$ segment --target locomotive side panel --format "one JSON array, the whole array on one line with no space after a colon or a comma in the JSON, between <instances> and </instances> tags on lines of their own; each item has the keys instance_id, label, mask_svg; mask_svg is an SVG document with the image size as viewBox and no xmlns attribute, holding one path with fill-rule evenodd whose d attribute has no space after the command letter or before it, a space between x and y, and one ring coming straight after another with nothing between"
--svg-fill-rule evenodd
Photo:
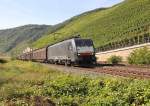
<instances>
[{"instance_id":1,"label":"locomotive side panel","mask_svg":"<svg viewBox=\"0 0 150 106\"><path fill-rule=\"evenodd\" d=\"M52 62L50 61L61 63L65 63L67 61L71 61L75 58L71 55L74 54L71 52L74 52L70 50L70 48L72 45L72 40L66 40L68 41L64 41L54 45L48 47L48 61Z\"/></svg>"}]
</instances>

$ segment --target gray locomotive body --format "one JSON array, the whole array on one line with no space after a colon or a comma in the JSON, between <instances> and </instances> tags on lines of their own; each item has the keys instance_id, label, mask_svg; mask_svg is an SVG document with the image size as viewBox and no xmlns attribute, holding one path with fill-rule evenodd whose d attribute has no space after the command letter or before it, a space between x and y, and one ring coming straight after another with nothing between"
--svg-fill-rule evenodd
<instances>
[{"instance_id":1,"label":"gray locomotive body","mask_svg":"<svg viewBox=\"0 0 150 106\"><path fill-rule=\"evenodd\" d=\"M66 40L53 45L47 47L47 61L51 63L55 63L68 65L72 65L79 64L77 65L88 64L95 64L96 62L94 46L92 40L88 39L74 38L72 39Z\"/></svg>"}]
</instances>

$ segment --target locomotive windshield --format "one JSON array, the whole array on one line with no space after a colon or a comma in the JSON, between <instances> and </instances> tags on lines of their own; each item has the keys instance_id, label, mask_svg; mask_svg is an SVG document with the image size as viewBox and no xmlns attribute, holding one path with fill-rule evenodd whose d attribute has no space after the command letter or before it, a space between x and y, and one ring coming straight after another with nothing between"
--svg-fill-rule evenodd
<instances>
[{"instance_id":1,"label":"locomotive windshield","mask_svg":"<svg viewBox=\"0 0 150 106\"><path fill-rule=\"evenodd\" d=\"M88 39L76 39L75 42L77 47L92 46L93 46L93 44L92 40Z\"/></svg>"}]
</instances>

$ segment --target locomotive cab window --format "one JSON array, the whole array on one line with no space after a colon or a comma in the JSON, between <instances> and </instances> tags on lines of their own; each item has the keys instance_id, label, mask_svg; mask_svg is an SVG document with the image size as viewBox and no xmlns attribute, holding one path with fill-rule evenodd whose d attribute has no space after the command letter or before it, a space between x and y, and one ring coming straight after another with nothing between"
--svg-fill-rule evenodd
<instances>
[{"instance_id":1,"label":"locomotive cab window","mask_svg":"<svg viewBox=\"0 0 150 106\"><path fill-rule=\"evenodd\" d=\"M82 39L79 39L75 40L75 42L76 46L80 47L87 46L93 46L93 44L92 40L88 39L80 40Z\"/></svg>"}]
</instances>

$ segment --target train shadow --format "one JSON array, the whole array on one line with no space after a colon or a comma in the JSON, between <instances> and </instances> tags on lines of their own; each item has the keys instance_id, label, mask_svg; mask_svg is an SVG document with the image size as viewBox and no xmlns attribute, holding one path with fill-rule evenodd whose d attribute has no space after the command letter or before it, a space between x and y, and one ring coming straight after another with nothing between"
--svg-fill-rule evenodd
<instances>
[{"instance_id":1,"label":"train shadow","mask_svg":"<svg viewBox=\"0 0 150 106\"><path fill-rule=\"evenodd\" d=\"M98 63L94 65L89 64L85 64L81 65L82 64L78 65L74 65L66 66L67 67L73 67L84 68L88 68L92 69L97 68L110 67L124 67L128 65L124 64L112 64L102 63ZM52 65L65 66L64 64L51 64ZM50 64L51 63L44 63L46 64Z\"/></svg>"},{"instance_id":2,"label":"train shadow","mask_svg":"<svg viewBox=\"0 0 150 106\"><path fill-rule=\"evenodd\" d=\"M127 65L123 64L108 64L104 63L106 64L102 63L104 64L98 63L95 65L76 65L72 67L86 68L91 68L92 69L96 68L109 67L125 67Z\"/></svg>"},{"instance_id":3,"label":"train shadow","mask_svg":"<svg viewBox=\"0 0 150 106\"><path fill-rule=\"evenodd\" d=\"M109 67L125 67L127 65L123 64L110 64L104 63L100 64L102 63L98 63L95 65L83 65L75 66L75 67L88 68L94 68L92 69L96 68Z\"/></svg>"},{"instance_id":4,"label":"train shadow","mask_svg":"<svg viewBox=\"0 0 150 106\"><path fill-rule=\"evenodd\" d=\"M93 69L96 68L96 65L82 65L78 66L73 66L76 67L85 68L89 68Z\"/></svg>"},{"instance_id":5,"label":"train shadow","mask_svg":"<svg viewBox=\"0 0 150 106\"><path fill-rule=\"evenodd\" d=\"M123 67L127 65L123 64L103 64L105 63L101 64L99 63L95 66L98 67L117 67L115 66Z\"/></svg>"}]
</instances>

